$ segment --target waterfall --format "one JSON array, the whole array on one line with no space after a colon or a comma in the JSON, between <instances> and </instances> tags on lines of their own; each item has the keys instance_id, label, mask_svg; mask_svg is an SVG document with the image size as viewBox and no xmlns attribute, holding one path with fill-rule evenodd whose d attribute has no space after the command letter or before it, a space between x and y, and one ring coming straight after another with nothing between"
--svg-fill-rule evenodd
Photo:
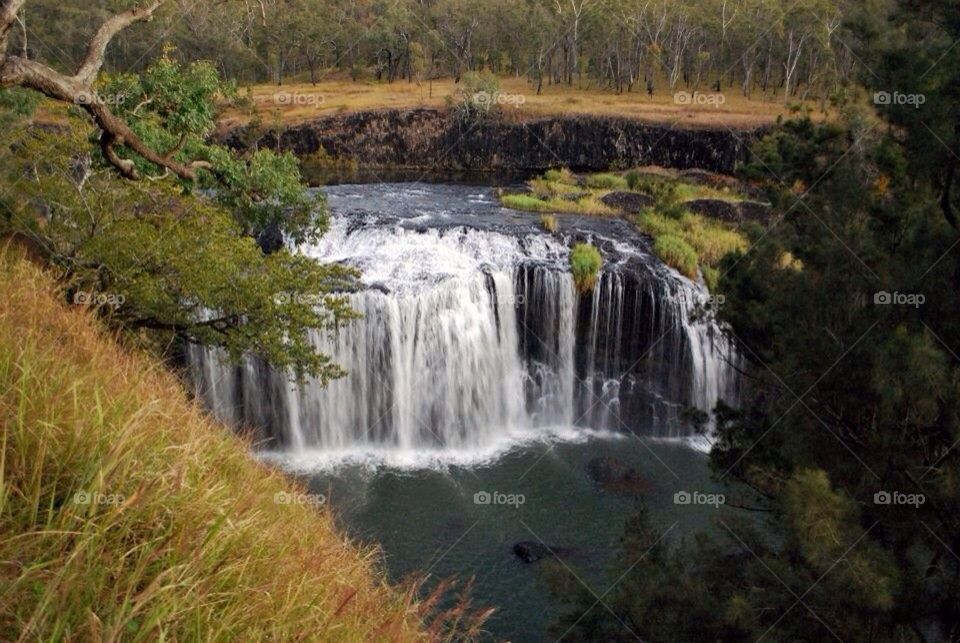
<instances>
[{"instance_id":1,"label":"waterfall","mask_svg":"<svg viewBox=\"0 0 960 643\"><path fill-rule=\"evenodd\" d=\"M252 355L239 366L228 365L219 351L193 347L188 352L196 394L219 419L254 429L273 448L285 451L372 449L411 452L421 449L467 451L486 447L508 434L571 426L672 437L686 435L678 416L685 404L709 410L718 400L736 397L736 375L727 360L732 354L714 323L691 319L692 308L707 291L660 264L644 250L640 237L626 254L621 243L606 248L607 263L593 292L579 296L567 267L569 242L530 228L465 225L425 226L368 216L335 216L330 230L318 244L301 250L321 261L340 261L360 268L366 288L347 297L361 317L334 334L315 332L310 341L348 373L325 387L310 379L299 386Z\"/></svg>"}]
</instances>

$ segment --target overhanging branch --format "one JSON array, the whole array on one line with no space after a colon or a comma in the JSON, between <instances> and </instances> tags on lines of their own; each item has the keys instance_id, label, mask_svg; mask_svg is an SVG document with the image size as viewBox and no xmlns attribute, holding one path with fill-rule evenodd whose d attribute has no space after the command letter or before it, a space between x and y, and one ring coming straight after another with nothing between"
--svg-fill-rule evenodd
<instances>
[{"instance_id":1,"label":"overhanging branch","mask_svg":"<svg viewBox=\"0 0 960 643\"><path fill-rule=\"evenodd\" d=\"M102 131L100 142L104 158L125 177L132 179L139 178L134 163L118 154L117 149L125 146L145 159L185 180L194 181L198 169L211 169L211 165L206 161L180 162L173 158L180 150L180 144L165 154L154 150L141 140L123 120L114 115L98 97L93 86L103 63L107 47L115 36L133 24L150 20L158 9L169 0L152 0L147 4L113 16L103 23L89 44L84 60L75 74L69 77L42 63L19 56L9 55L7 49L9 34L27 0L0 0L0 87L22 87L35 90L55 100L79 105L89 113Z\"/></svg>"}]
</instances>

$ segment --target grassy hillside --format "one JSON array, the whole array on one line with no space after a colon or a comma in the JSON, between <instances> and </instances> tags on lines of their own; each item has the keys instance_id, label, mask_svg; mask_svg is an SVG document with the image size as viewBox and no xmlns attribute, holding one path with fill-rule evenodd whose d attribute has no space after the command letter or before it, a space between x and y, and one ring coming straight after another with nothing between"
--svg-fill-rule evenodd
<instances>
[{"instance_id":1,"label":"grassy hillside","mask_svg":"<svg viewBox=\"0 0 960 643\"><path fill-rule=\"evenodd\" d=\"M9 248L0 249L0 551L0 640L268 640L403 641L421 639L419 606L410 596L386 585L377 568L375 551L358 549L337 532L330 515L297 496L303 492L280 475L252 461L247 445L207 418L186 398L178 381L155 360L127 352L101 333L88 311L63 304L50 277Z\"/></svg>"}]
</instances>

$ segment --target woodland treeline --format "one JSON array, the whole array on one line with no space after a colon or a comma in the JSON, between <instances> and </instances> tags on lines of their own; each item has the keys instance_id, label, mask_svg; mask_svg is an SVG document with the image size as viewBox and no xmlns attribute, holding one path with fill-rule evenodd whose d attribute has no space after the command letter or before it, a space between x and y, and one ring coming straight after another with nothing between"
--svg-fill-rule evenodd
<instances>
[{"instance_id":1,"label":"woodland treeline","mask_svg":"<svg viewBox=\"0 0 960 643\"><path fill-rule=\"evenodd\" d=\"M748 97L757 92L774 93L787 99L830 98L850 83L857 69L849 14L863 12L871 3L824 0L485 0L245 0L241 2L170 2L138 37L121 36L111 50L108 67L120 71L140 70L163 41L174 44L183 60L213 60L224 76L244 82L287 82L293 79L318 81L333 74L392 82L451 77L458 81L466 71L484 71L527 78L538 92L548 83L596 87L616 92L668 92L681 87L737 91ZM92 0L81 5L54 0L34 0L20 16L29 28L13 35L15 46L25 47L31 58L70 68L82 57L91 33L119 4L114 0Z\"/></svg>"}]
</instances>

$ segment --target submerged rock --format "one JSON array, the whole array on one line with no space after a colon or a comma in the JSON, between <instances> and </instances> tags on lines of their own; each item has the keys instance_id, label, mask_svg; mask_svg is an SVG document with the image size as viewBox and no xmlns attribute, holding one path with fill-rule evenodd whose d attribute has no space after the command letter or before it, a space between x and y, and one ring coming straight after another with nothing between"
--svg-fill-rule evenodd
<instances>
[{"instance_id":1,"label":"submerged rock","mask_svg":"<svg viewBox=\"0 0 960 643\"><path fill-rule=\"evenodd\" d=\"M646 208L654 206L656 201L652 196L635 192L619 191L615 191L607 194L600 199L601 202L614 209L619 210L627 214L637 214Z\"/></svg>"},{"instance_id":2,"label":"submerged rock","mask_svg":"<svg viewBox=\"0 0 960 643\"><path fill-rule=\"evenodd\" d=\"M652 487L652 483L638 473L636 469L612 457L598 457L591 460L587 465L587 472L590 478L607 491L632 495L643 495L649 493Z\"/></svg>"},{"instance_id":3,"label":"submerged rock","mask_svg":"<svg viewBox=\"0 0 960 643\"><path fill-rule=\"evenodd\" d=\"M530 564L552 556L562 557L570 553L570 549L546 545L540 542L532 541L522 541L515 543L512 549L513 553L524 563Z\"/></svg>"}]
</instances>

